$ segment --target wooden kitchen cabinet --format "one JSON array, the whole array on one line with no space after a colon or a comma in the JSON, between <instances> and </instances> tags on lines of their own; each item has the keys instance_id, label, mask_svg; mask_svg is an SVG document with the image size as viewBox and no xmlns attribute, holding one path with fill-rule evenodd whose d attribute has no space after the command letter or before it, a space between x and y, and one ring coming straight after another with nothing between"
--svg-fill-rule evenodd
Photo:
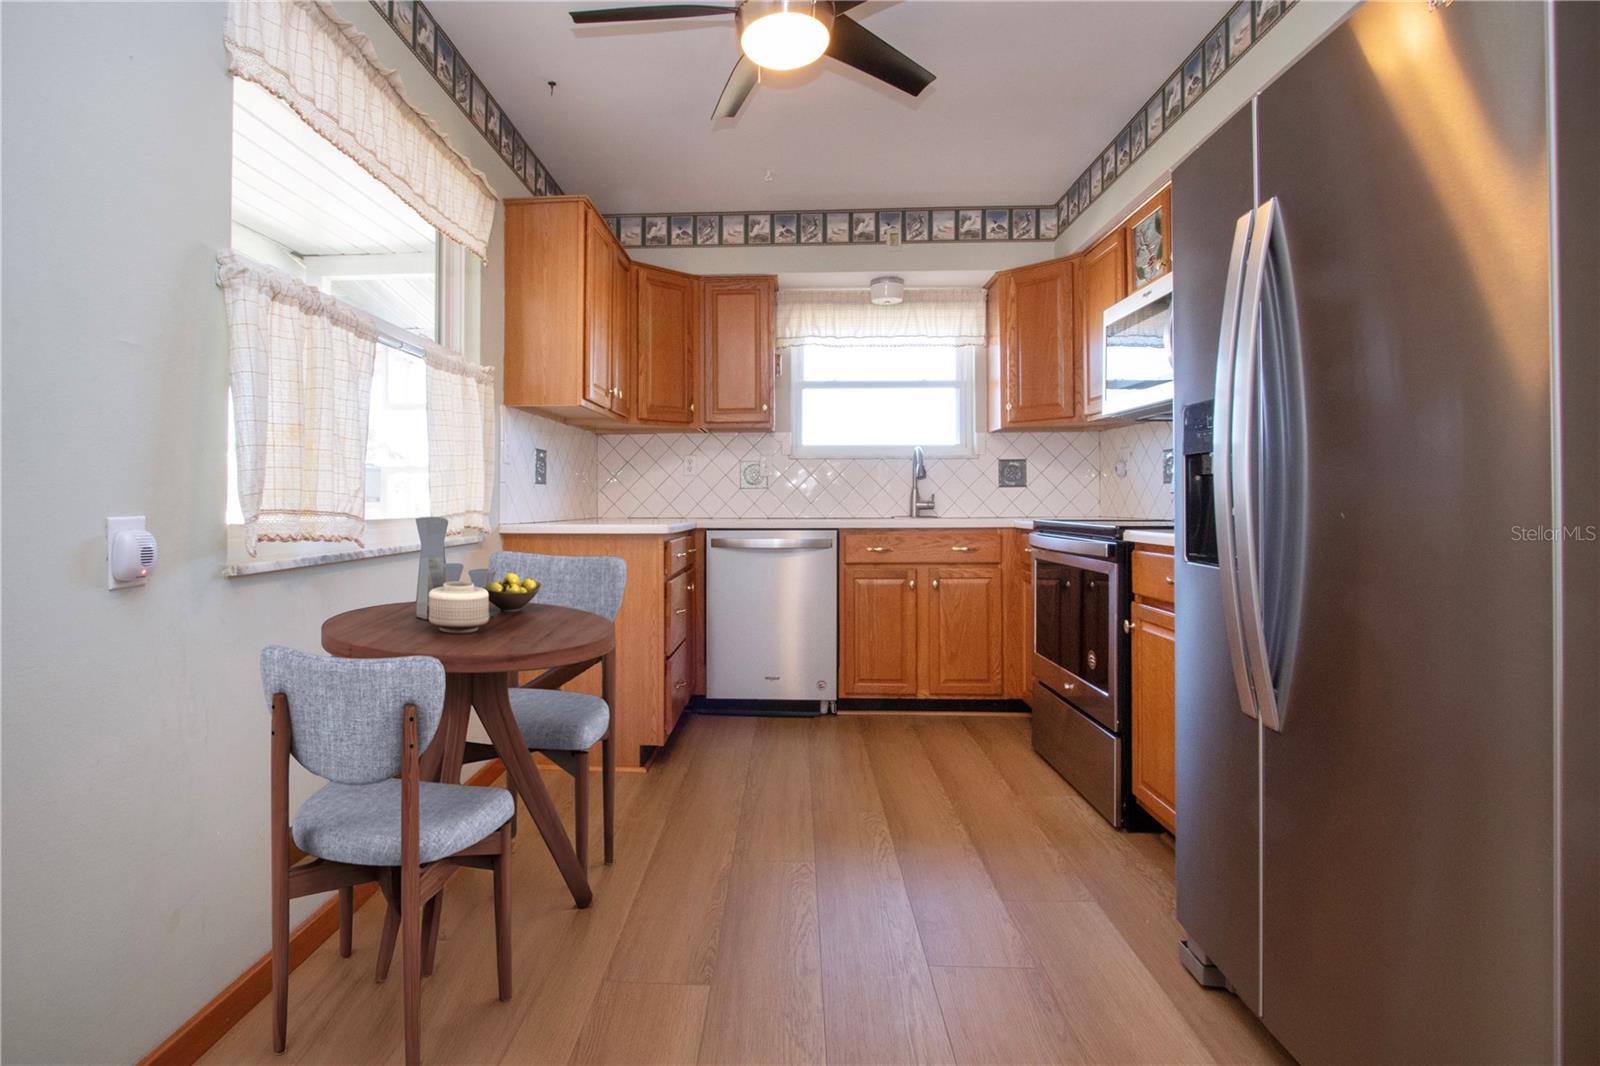
<instances>
[{"instance_id":1,"label":"wooden kitchen cabinet","mask_svg":"<svg viewBox=\"0 0 1600 1066\"><path fill-rule=\"evenodd\" d=\"M1126 256L1126 230L1119 227L1083 255L1080 273L1083 308L1081 350L1085 353L1078 371L1084 418L1098 415L1102 408L1105 382L1104 369L1104 312L1128 294Z\"/></svg>"},{"instance_id":2,"label":"wooden kitchen cabinet","mask_svg":"<svg viewBox=\"0 0 1600 1066\"><path fill-rule=\"evenodd\" d=\"M839 690L842 697L915 697L918 692L918 625L917 568L878 564L846 565L841 568Z\"/></svg>"},{"instance_id":3,"label":"wooden kitchen cabinet","mask_svg":"<svg viewBox=\"0 0 1600 1066\"><path fill-rule=\"evenodd\" d=\"M639 423L688 426L694 423L697 410L698 359L697 342L699 307L696 277L644 264L634 265L634 306L637 325L635 347L636 378L634 419Z\"/></svg>"},{"instance_id":4,"label":"wooden kitchen cabinet","mask_svg":"<svg viewBox=\"0 0 1600 1066\"><path fill-rule=\"evenodd\" d=\"M844 698L1002 698L1007 692L1005 665L1007 584L1002 563L1003 529L941 530L845 531L841 539L840 640L840 696Z\"/></svg>"},{"instance_id":5,"label":"wooden kitchen cabinet","mask_svg":"<svg viewBox=\"0 0 1600 1066\"><path fill-rule=\"evenodd\" d=\"M999 697L1004 690L1003 629L1004 582L1000 566L932 567L921 568L927 586L922 598L924 613L918 626L925 642L923 657L923 694L936 698Z\"/></svg>"},{"instance_id":6,"label":"wooden kitchen cabinet","mask_svg":"<svg viewBox=\"0 0 1600 1066\"><path fill-rule=\"evenodd\" d=\"M1063 258L1002 273L991 280L988 291L991 429L1064 427L1075 424L1079 417L1076 384L1081 353L1075 301L1076 258Z\"/></svg>"},{"instance_id":7,"label":"wooden kitchen cabinet","mask_svg":"<svg viewBox=\"0 0 1600 1066\"><path fill-rule=\"evenodd\" d=\"M1165 187L1130 216L1122 228L1125 234L1127 291L1131 293L1159 279L1172 269L1171 185Z\"/></svg>"},{"instance_id":8,"label":"wooden kitchen cabinet","mask_svg":"<svg viewBox=\"0 0 1600 1066\"><path fill-rule=\"evenodd\" d=\"M1004 600L1005 621L1004 652L1005 691L1007 698L1028 701L1032 685L1032 660L1035 632L1035 597L1032 560L1033 550L1028 541L1030 530L1026 529L1005 530L1003 569L1006 581Z\"/></svg>"},{"instance_id":9,"label":"wooden kitchen cabinet","mask_svg":"<svg viewBox=\"0 0 1600 1066\"><path fill-rule=\"evenodd\" d=\"M632 405L633 289L630 261L595 208L583 197L548 197L506 201L506 334L504 372L504 402L509 406L532 407L573 422L595 424L627 420Z\"/></svg>"},{"instance_id":10,"label":"wooden kitchen cabinet","mask_svg":"<svg viewBox=\"0 0 1600 1066\"><path fill-rule=\"evenodd\" d=\"M1175 621L1172 577L1173 561L1172 550L1141 546L1133 552L1133 586L1135 597L1131 610L1131 661L1132 791L1140 805L1170 831L1177 832L1175 749Z\"/></svg>"},{"instance_id":11,"label":"wooden kitchen cabinet","mask_svg":"<svg viewBox=\"0 0 1600 1066\"><path fill-rule=\"evenodd\" d=\"M770 430L773 425L776 278L771 276L719 276L701 278L701 326L703 337L703 370L704 388L702 421L708 427Z\"/></svg>"}]
</instances>

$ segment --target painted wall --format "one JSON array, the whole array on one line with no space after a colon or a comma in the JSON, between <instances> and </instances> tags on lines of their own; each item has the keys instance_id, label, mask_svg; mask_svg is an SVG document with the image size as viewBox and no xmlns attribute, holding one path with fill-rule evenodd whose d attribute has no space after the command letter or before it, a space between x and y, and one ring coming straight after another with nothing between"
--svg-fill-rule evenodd
<instances>
[{"instance_id":1,"label":"painted wall","mask_svg":"<svg viewBox=\"0 0 1600 1066\"><path fill-rule=\"evenodd\" d=\"M698 274L764 274L868 272L890 274L917 271L998 271L1048 259L1054 254L1048 242L973 242L969 243L878 245L689 247L639 248L628 250L635 261Z\"/></svg>"},{"instance_id":2,"label":"painted wall","mask_svg":"<svg viewBox=\"0 0 1600 1066\"><path fill-rule=\"evenodd\" d=\"M231 99L219 3L0 4L3 45L3 443L3 796L3 1058L9 1062L109 1062L137 1060L268 949L268 729L256 664L259 648L274 642L315 649L321 620L343 609L407 597L414 588L415 555L237 579L223 579L226 336L214 257L230 240ZM506 196L519 186L363 1L339 5L402 75L416 102L437 117ZM161 565L149 587L112 593L104 589L103 518L143 512L160 541ZM501 362L503 289L498 228L483 281L482 359Z\"/></svg>"}]
</instances>

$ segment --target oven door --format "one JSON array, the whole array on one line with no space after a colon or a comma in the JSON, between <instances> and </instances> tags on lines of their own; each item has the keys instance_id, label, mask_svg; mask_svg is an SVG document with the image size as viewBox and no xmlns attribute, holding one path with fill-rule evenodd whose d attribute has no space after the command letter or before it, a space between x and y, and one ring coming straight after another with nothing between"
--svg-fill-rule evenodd
<instances>
[{"instance_id":1,"label":"oven door","mask_svg":"<svg viewBox=\"0 0 1600 1066\"><path fill-rule=\"evenodd\" d=\"M1036 620L1033 663L1035 678L1112 732L1121 732L1116 693L1118 642L1116 630L1120 600L1120 573L1113 546L1090 541L1081 542L1084 551L1104 549L1105 558L1059 550L1061 538L1037 535L1029 539L1033 547Z\"/></svg>"}]
</instances>

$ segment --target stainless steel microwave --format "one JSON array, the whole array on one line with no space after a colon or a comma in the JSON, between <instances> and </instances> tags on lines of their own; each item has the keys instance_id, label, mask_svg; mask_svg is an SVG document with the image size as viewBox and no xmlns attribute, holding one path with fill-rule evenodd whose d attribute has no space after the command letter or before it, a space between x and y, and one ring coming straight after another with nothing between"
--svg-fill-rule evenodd
<instances>
[{"instance_id":1,"label":"stainless steel microwave","mask_svg":"<svg viewBox=\"0 0 1600 1066\"><path fill-rule=\"evenodd\" d=\"M1171 272L1107 309L1104 314L1104 388L1101 417L1171 419L1173 397L1173 276Z\"/></svg>"}]
</instances>

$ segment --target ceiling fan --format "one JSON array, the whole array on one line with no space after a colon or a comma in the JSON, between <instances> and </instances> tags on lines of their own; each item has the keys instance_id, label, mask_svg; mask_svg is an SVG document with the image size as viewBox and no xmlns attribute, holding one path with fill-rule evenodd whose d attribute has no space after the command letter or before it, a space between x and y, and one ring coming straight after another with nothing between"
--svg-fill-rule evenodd
<instances>
[{"instance_id":1,"label":"ceiling fan","mask_svg":"<svg viewBox=\"0 0 1600 1066\"><path fill-rule=\"evenodd\" d=\"M827 55L915 97L935 79L933 74L845 14L866 0L742 0L731 4L657 4L576 11L570 13L574 22L580 25L733 15L743 53L734 67L714 111L713 119L734 117L758 81L759 69L788 70L801 68Z\"/></svg>"}]
</instances>

